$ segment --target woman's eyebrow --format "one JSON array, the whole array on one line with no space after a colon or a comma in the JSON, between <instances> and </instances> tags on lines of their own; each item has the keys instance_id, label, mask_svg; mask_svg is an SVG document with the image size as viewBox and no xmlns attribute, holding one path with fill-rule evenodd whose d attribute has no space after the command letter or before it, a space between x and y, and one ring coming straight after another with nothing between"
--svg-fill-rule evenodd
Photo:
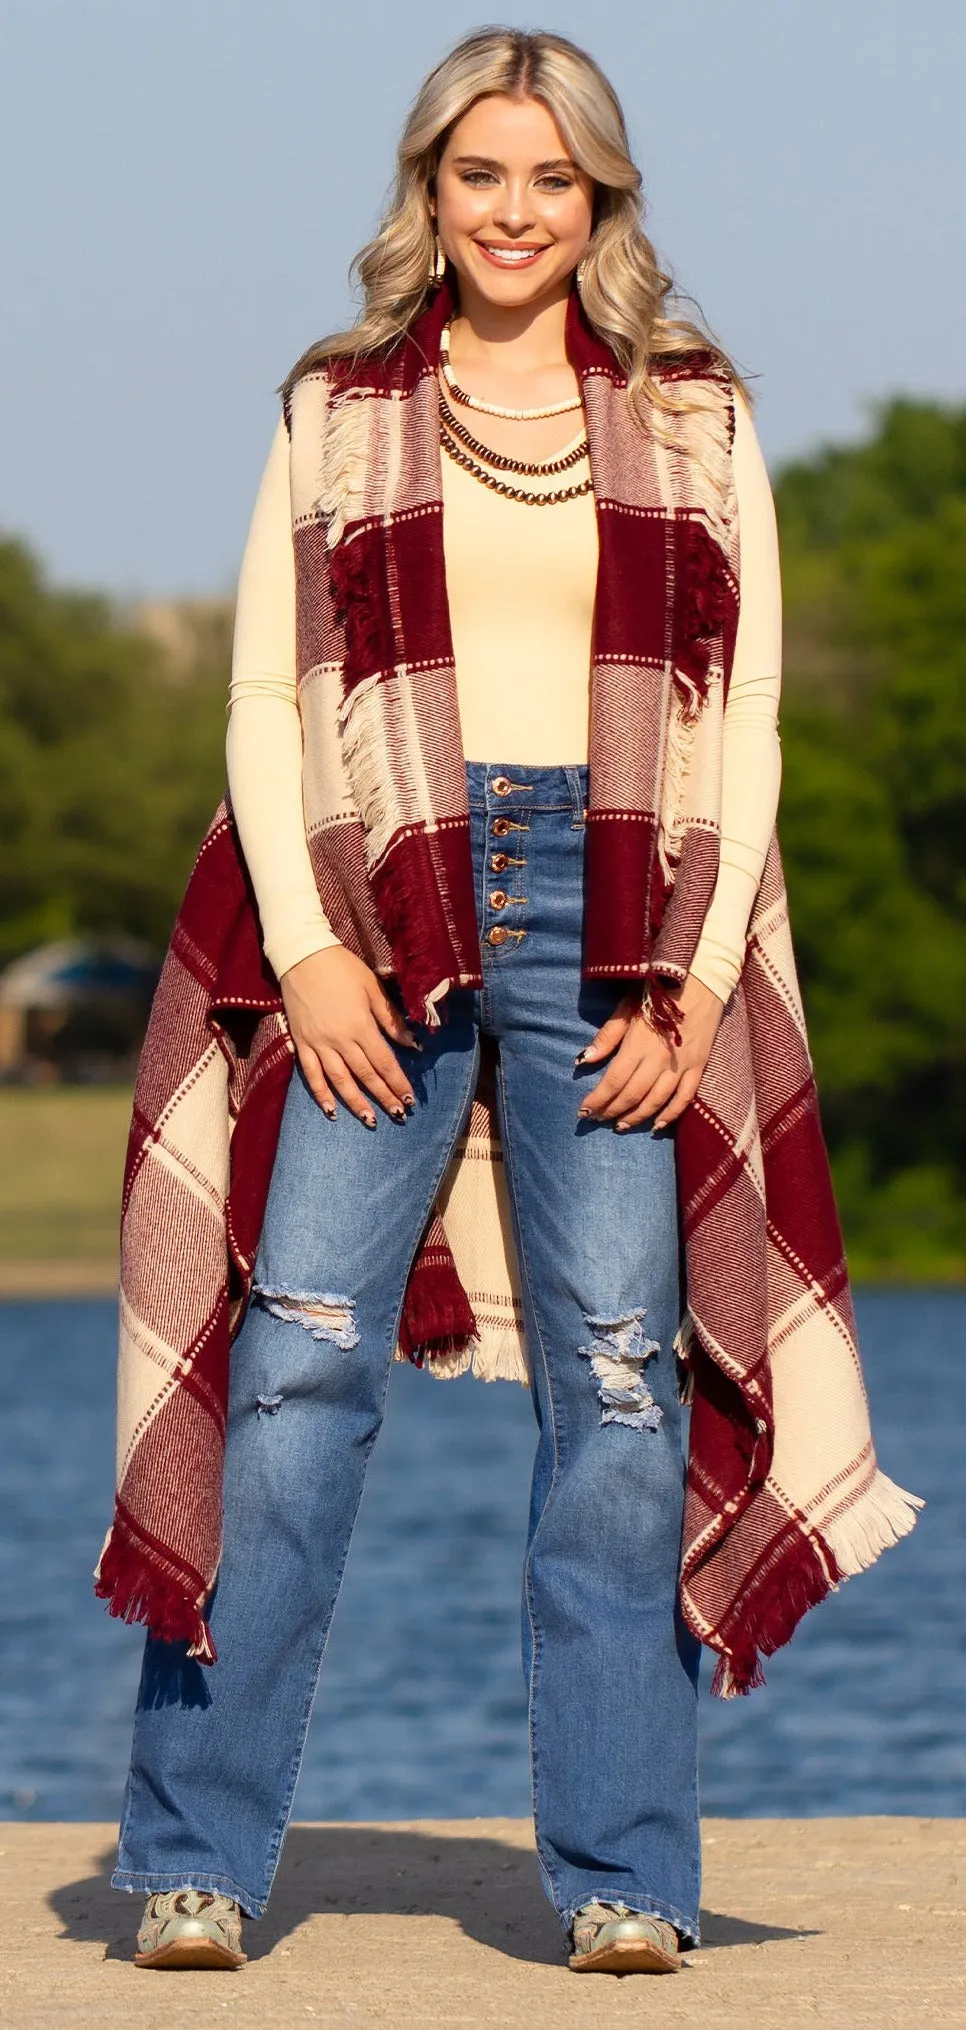
<instances>
[{"instance_id":1,"label":"woman's eyebrow","mask_svg":"<svg viewBox=\"0 0 966 2030\"><path fill-rule=\"evenodd\" d=\"M498 160L477 155L465 155L455 158L455 167L474 166L489 169L499 173L505 171L506 165ZM536 175L559 169L575 170L577 166L570 158L561 157L535 164L532 173Z\"/></svg>"}]
</instances>

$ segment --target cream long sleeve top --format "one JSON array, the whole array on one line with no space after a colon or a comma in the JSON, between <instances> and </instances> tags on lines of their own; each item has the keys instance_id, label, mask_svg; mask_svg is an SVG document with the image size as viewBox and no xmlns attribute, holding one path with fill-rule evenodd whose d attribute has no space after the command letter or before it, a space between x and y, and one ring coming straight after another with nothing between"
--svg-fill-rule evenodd
<instances>
[{"instance_id":1,"label":"cream long sleeve top","mask_svg":"<svg viewBox=\"0 0 966 2030\"><path fill-rule=\"evenodd\" d=\"M596 518L591 494L539 512L486 488L443 455L444 547L463 744L466 757L548 765L585 763L588 756L591 634L597 563ZM296 683L295 590L287 431L280 419L258 490L238 583L229 707L227 766L232 807L256 895L267 957L279 977L306 956L339 942L321 907L306 840L301 792L302 742ZM734 661L724 718L721 865L691 971L726 1002L741 971L747 926L776 815L781 775L778 711L781 681L782 613L777 527L770 483L749 409L738 395L733 463L740 524L740 610Z\"/></svg>"}]
</instances>

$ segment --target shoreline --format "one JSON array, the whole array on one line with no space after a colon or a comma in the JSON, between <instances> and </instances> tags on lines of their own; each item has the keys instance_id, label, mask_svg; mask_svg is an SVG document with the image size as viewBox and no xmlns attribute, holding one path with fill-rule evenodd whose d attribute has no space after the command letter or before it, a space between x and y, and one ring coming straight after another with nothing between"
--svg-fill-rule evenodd
<instances>
[{"instance_id":1,"label":"shoreline","mask_svg":"<svg viewBox=\"0 0 966 2030\"><path fill-rule=\"evenodd\" d=\"M118 1267L116 1259L87 1261L70 1258L28 1259L0 1262L0 1301L38 1302L116 1296L118 1289ZM920 1277L897 1269L865 1275L854 1271L850 1274L851 1286L857 1294L873 1290L900 1293L954 1292L966 1290L966 1275Z\"/></svg>"},{"instance_id":2,"label":"shoreline","mask_svg":"<svg viewBox=\"0 0 966 2030\"><path fill-rule=\"evenodd\" d=\"M67 1258L29 1259L18 1261L0 1261L0 1300L41 1301L54 1298L64 1299L100 1296L116 1296L118 1288L118 1267L116 1259L85 1261Z\"/></svg>"}]
</instances>

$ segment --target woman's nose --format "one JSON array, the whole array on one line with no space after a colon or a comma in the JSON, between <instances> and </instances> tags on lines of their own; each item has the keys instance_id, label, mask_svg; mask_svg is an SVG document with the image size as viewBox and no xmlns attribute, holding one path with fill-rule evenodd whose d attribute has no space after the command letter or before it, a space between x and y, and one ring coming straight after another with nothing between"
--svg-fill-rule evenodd
<instances>
[{"instance_id":1,"label":"woman's nose","mask_svg":"<svg viewBox=\"0 0 966 2030\"><path fill-rule=\"evenodd\" d=\"M501 191L494 210L495 220L509 232L520 234L533 224L533 207L525 184L517 185L509 182Z\"/></svg>"}]
</instances>

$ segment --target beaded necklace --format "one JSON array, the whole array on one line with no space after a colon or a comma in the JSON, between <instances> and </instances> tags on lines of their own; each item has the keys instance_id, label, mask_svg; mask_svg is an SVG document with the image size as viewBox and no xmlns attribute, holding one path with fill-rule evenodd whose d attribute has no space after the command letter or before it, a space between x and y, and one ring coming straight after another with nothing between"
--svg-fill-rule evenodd
<instances>
[{"instance_id":1,"label":"beaded necklace","mask_svg":"<svg viewBox=\"0 0 966 2030\"><path fill-rule=\"evenodd\" d=\"M544 461L526 461L499 453L475 438L458 418L440 390L440 444L450 458L483 485L508 498L526 505L555 505L590 493L594 484L590 475L570 486L542 492L512 485L498 477L499 473L510 473L524 477L549 477L568 471L588 458L589 442L585 432L555 458ZM440 363L445 385L454 399L462 405L512 420L533 420L568 412L580 406L580 396L561 404L530 410L515 410L494 406L464 392L456 382L449 364L449 334L447 326L441 337Z\"/></svg>"},{"instance_id":2,"label":"beaded necklace","mask_svg":"<svg viewBox=\"0 0 966 2030\"><path fill-rule=\"evenodd\" d=\"M449 359L450 335L448 324L442 332L440 340L440 365L446 383L453 398L463 406L508 420L534 420L551 417L579 408L581 404L580 392L560 404L526 409L513 409L492 404L461 389L454 377Z\"/></svg>"},{"instance_id":3,"label":"beaded necklace","mask_svg":"<svg viewBox=\"0 0 966 2030\"><path fill-rule=\"evenodd\" d=\"M589 441L585 431L552 460L524 462L498 452L473 437L441 395L440 400L440 413L452 436L459 440L467 450L499 470L505 470L533 476L550 476L564 471L577 464L588 453Z\"/></svg>"}]
</instances>

